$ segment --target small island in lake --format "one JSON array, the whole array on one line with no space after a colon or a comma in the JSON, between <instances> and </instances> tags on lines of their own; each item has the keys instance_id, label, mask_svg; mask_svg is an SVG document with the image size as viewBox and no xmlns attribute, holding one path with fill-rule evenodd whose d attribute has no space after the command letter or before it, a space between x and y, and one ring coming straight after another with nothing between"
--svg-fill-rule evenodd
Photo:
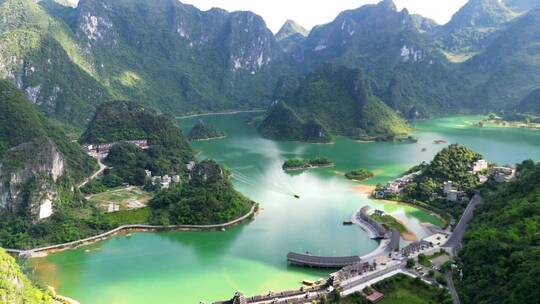
<instances>
[{"instance_id":1,"label":"small island in lake","mask_svg":"<svg viewBox=\"0 0 540 304\"><path fill-rule=\"evenodd\" d=\"M297 159L290 159L284 162L282 168L287 171L302 170L317 168L326 167L331 167L335 166L334 162L324 157L309 160Z\"/></svg>"},{"instance_id":2,"label":"small island in lake","mask_svg":"<svg viewBox=\"0 0 540 304\"><path fill-rule=\"evenodd\" d=\"M225 133L218 129L214 126L210 124L204 122L201 120L193 127L188 135L189 140L195 141L206 140L217 139L226 137Z\"/></svg>"},{"instance_id":3,"label":"small island in lake","mask_svg":"<svg viewBox=\"0 0 540 304\"><path fill-rule=\"evenodd\" d=\"M345 177L350 180L362 181L374 177L374 173L364 168L360 168L360 169L353 170L345 174Z\"/></svg>"}]
</instances>

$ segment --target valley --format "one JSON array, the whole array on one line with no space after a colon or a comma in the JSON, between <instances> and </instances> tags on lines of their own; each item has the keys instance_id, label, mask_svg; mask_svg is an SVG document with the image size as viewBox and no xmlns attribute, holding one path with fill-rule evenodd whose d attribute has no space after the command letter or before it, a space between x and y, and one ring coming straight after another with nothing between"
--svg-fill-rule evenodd
<instances>
[{"instance_id":1,"label":"valley","mask_svg":"<svg viewBox=\"0 0 540 304\"><path fill-rule=\"evenodd\" d=\"M261 203L261 211L254 221L222 232L192 232L136 233L130 238L118 237L83 248L31 261L42 280L57 287L61 293L78 299L83 303L101 299L105 302L124 301L131 303L144 303L150 300L168 301L180 297L190 302L223 300L231 297L236 290L249 295L265 293L269 290L286 290L299 287L302 280L315 280L327 276L329 272L287 266L286 253L293 250L332 255L367 254L377 246L361 229L340 225L356 210L366 204L386 212L399 220L420 237L427 236L423 223L443 224L439 219L421 210L405 205L380 203L353 190L358 184L347 180L334 172L363 167L375 171L375 177L366 182L372 185L388 181L400 175L415 164L429 160L444 147L433 142L437 139L460 143L484 154L488 160L502 164L515 163L523 159L537 159L540 152L539 132L520 129L481 129L473 125L483 118L478 116L434 119L413 124L419 144L381 143L361 143L338 136L334 145L315 145L265 140L259 137L253 127L246 127L245 122L253 113L207 116L208 121L229 135L225 140L197 142L194 147L201 152L199 159L214 158L234 172L250 177L249 181L234 180L234 184L243 194ZM290 175L283 173L281 166L284 159L291 157L313 158L323 155L336 160L336 167ZM185 131L197 123L197 117L179 121ZM199 286L209 284L214 287L201 293ZM252 247L261 238L266 240L263 246ZM293 198L291 192L301 194L301 200ZM307 237L316 233L316 238Z\"/></svg>"},{"instance_id":2,"label":"valley","mask_svg":"<svg viewBox=\"0 0 540 304\"><path fill-rule=\"evenodd\" d=\"M0 0L0 297L0 304L201 303L229 304L308 303L506 303L527 304L539 299L540 137L540 5L537 0L468 0L446 20L420 15L410 0L360 1L356 7L335 6L332 13L317 1L298 12L297 2L260 10L201 9L200 0L188 0L195 5L173 0ZM304 16L320 20L304 28ZM299 14L299 23L284 14Z\"/></svg>"}]
</instances>

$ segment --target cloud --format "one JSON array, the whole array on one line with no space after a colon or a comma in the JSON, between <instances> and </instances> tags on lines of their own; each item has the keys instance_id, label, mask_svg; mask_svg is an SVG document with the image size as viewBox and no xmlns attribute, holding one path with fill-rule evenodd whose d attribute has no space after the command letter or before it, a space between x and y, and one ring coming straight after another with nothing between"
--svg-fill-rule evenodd
<instances>
[{"instance_id":1,"label":"cloud","mask_svg":"<svg viewBox=\"0 0 540 304\"><path fill-rule=\"evenodd\" d=\"M219 7L230 11L247 10L252 11L263 17L272 31L276 32L287 19L292 19L309 29L317 25L330 22L342 11L357 8L365 4L370 4L377 3L379 0L270 0L185 0L181 2L192 4L203 10L207 10L213 7ZM406 7L411 13L417 13L430 18L434 19L441 24L446 23L457 10L467 2L467 0L394 0L400 10Z\"/></svg>"}]
</instances>

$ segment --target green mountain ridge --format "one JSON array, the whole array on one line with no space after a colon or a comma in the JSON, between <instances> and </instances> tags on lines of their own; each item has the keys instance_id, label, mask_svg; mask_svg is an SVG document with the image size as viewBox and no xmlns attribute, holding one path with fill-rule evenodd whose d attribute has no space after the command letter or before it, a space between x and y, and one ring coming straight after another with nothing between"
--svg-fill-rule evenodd
<instances>
[{"instance_id":1,"label":"green mountain ridge","mask_svg":"<svg viewBox=\"0 0 540 304\"><path fill-rule=\"evenodd\" d=\"M540 9L535 9L511 21L486 48L484 51L463 64L460 72L466 80L467 86L463 89L470 92L470 100L483 100L482 105L489 109L505 109L514 107L526 96L539 87L540 79L540 48L536 45L540 38Z\"/></svg>"},{"instance_id":2,"label":"green mountain ridge","mask_svg":"<svg viewBox=\"0 0 540 304\"><path fill-rule=\"evenodd\" d=\"M0 69L0 76L9 79L20 88L26 91L27 95L47 116L83 127L98 104L114 99L126 99L145 100L154 107L174 114L230 109L258 107L269 98L276 73L287 67L282 62L283 53L262 18L250 12L228 12L218 9L205 12L173 0L143 1L82 0L75 9L49 0L38 3L30 0L6 0L1 4L0 13L4 15L0 22L0 61L4 67Z\"/></svg>"},{"instance_id":3,"label":"green mountain ridge","mask_svg":"<svg viewBox=\"0 0 540 304\"><path fill-rule=\"evenodd\" d=\"M111 148L104 162L111 167L104 172L103 182L110 187L120 186L124 182L134 185L145 185L146 175L145 170L150 170L154 176L175 175L173 174L183 175L186 171L186 164L194 159L193 151L188 141L174 119L170 116L159 114L154 110L140 103L128 101L116 101L103 104L97 110L87 129L80 138L80 142L88 144L113 143L119 143ZM148 140L149 149L142 150L130 144L122 144L122 142L131 140Z\"/></svg>"},{"instance_id":4,"label":"green mountain ridge","mask_svg":"<svg viewBox=\"0 0 540 304\"><path fill-rule=\"evenodd\" d=\"M469 0L459 11L455 13L450 21L441 28L440 32L436 35L443 48L452 53L469 53L478 51L484 48L489 42L497 31L503 28L504 24L516 17L516 14L506 7L504 4L497 0Z\"/></svg>"},{"instance_id":5,"label":"green mountain ridge","mask_svg":"<svg viewBox=\"0 0 540 304\"><path fill-rule=\"evenodd\" d=\"M281 96L276 96L278 102L271 106L265 118L259 127L259 132L266 137L279 139L321 142L330 142L332 135L341 135L359 139L389 139L396 136L407 134L410 130L406 122L380 100L372 94L369 84L363 74L359 70L330 65L325 65L298 82L298 86L293 86L280 92Z\"/></svg>"}]
</instances>

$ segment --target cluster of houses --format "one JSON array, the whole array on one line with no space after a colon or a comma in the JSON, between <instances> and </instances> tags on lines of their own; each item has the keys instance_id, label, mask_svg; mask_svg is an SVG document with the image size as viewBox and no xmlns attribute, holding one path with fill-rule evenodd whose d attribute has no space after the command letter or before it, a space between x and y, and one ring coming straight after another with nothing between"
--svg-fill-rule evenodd
<instances>
[{"instance_id":1,"label":"cluster of houses","mask_svg":"<svg viewBox=\"0 0 540 304\"><path fill-rule=\"evenodd\" d=\"M508 182L514 179L516 175L516 169L512 167L494 167L490 168L489 163L483 158L472 163L469 171L477 176L479 183L483 184L488 181L490 177L497 182ZM401 195L408 184L413 181L415 177L421 174L421 170L393 180L383 187L376 190L374 196L378 199L382 199L390 195ZM469 199L468 195L463 191L456 189L453 181L447 181L443 183L443 197L440 197L438 193L432 193L432 199L445 199L450 202L465 201Z\"/></svg>"},{"instance_id":2,"label":"cluster of houses","mask_svg":"<svg viewBox=\"0 0 540 304\"><path fill-rule=\"evenodd\" d=\"M167 189L173 184L180 183L181 181L180 175L176 175L168 176L170 175L158 176L152 176L152 172L149 170L145 170L146 176L152 181L152 185L159 185L161 189ZM191 161L185 165L188 172L190 172L189 177L190 180L191 178L191 172L194 168L196 164L194 161Z\"/></svg>"},{"instance_id":3,"label":"cluster of houses","mask_svg":"<svg viewBox=\"0 0 540 304\"><path fill-rule=\"evenodd\" d=\"M145 170L146 174L147 177L152 180L152 185L158 185L163 189L167 189L173 184L180 183L181 180L179 175L175 175L171 176L167 175L161 176L152 176L152 172L149 170Z\"/></svg>"},{"instance_id":4,"label":"cluster of houses","mask_svg":"<svg viewBox=\"0 0 540 304\"><path fill-rule=\"evenodd\" d=\"M134 145L143 150L149 149L150 146L147 140L131 140L129 141L122 141L110 143L96 144L88 144L84 145L86 152L91 156L96 158L103 159L107 156L113 146L120 143L126 143Z\"/></svg>"},{"instance_id":5,"label":"cluster of houses","mask_svg":"<svg viewBox=\"0 0 540 304\"><path fill-rule=\"evenodd\" d=\"M402 194L406 186L413 181L415 177L419 176L423 171L418 171L406 175L396 179L386 185L382 188L378 189L375 193L375 197L379 199L385 198L385 196L390 195L398 195Z\"/></svg>"},{"instance_id":6,"label":"cluster of houses","mask_svg":"<svg viewBox=\"0 0 540 304\"><path fill-rule=\"evenodd\" d=\"M482 184L488 181L491 176L496 182L507 182L511 181L515 178L516 174L516 168L510 167L496 167L490 168L489 164L486 160L482 159L474 162L471 166L471 173L476 174L477 177L480 184ZM454 188L452 181L448 181L443 183L443 192L447 201L454 202L462 200L463 201L467 201L469 198L467 194Z\"/></svg>"}]
</instances>

